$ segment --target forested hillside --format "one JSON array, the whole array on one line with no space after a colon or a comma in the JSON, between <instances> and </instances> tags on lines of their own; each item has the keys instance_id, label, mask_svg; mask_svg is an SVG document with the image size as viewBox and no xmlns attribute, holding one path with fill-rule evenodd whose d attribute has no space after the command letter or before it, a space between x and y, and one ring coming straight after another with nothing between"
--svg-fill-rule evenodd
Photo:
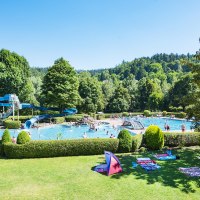
<instances>
[{"instance_id":1,"label":"forested hillside","mask_svg":"<svg viewBox=\"0 0 200 200\"><path fill-rule=\"evenodd\" d=\"M157 54L151 57L142 57L129 62L124 61L120 64L113 68L85 71L80 71L76 72L70 64L62 58L55 61L54 66L47 68L33 67L29 67L28 61L23 57L4 49L0 51L0 79L1 83L0 96L9 93L15 93L19 96L21 101L38 104L52 106L58 106L61 108L72 105L78 108L79 112L94 113L100 111L111 112L141 111L148 109L153 111L162 110L173 111L184 110L191 104L190 97L197 91L197 87L193 81L193 75L190 68L187 63L196 63L195 56L189 54L185 55L171 54ZM9 87L6 80L10 80Z\"/></svg>"},{"instance_id":2,"label":"forested hillside","mask_svg":"<svg viewBox=\"0 0 200 200\"><path fill-rule=\"evenodd\" d=\"M171 54L157 54L151 57L144 57L136 59L130 62L123 61L122 63L113 68L85 71L78 71L79 77L79 87L80 101L78 107L80 112L95 112L100 111L113 112L134 111L138 111L146 109L155 110L166 110L170 111L185 110L185 107L190 104L189 97L196 89L195 85L191 82L192 78L191 70L188 65L184 64L183 60L187 60L192 62L195 61L194 56L189 54L185 55ZM42 86L42 80L44 75L47 71L47 69L39 68L31 68L32 74L32 79L39 79ZM36 84L34 84L36 88Z\"/></svg>"}]
</instances>

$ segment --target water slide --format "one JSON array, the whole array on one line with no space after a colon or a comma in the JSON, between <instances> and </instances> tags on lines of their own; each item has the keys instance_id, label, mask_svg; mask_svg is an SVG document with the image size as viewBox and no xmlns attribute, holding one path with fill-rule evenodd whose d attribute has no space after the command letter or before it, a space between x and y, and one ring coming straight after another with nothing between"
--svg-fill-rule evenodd
<instances>
[{"instance_id":1,"label":"water slide","mask_svg":"<svg viewBox=\"0 0 200 200\"><path fill-rule=\"evenodd\" d=\"M20 109L20 104L19 100L17 96L13 94L7 94L5 95L3 96L5 97L0 97L0 106L5 107L9 107L5 113L4 112L1 114L0 115L0 119L4 119L11 115L13 112L13 105L15 109L16 108Z\"/></svg>"},{"instance_id":2,"label":"water slide","mask_svg":"<svg viewBox=\"0 0 200 200\"><path fill-rule=\"evenodd\" d=\"M49 108L37 106L35 106L32 104L24 103L20 103L19 99L17 98L19 97L14 94L7 94L2 97L0 97L0 106L5 107L9 107L7 110L7 112L0 113L0 119L4 119L11 115L15 109L21 109L28 108L37 109L43 111L49 111L47 110L55 111L59 111L59 109L50 107ZM25 128L28 129L37 121L47 118L58 117L63 116L72 115L77 113L77 109L73 108L69 108L71 109L65 109L62 113L53 115L47 114L35 116L29 120L28 119L25 123Z\"/></svg>"},{"instance_id":3,"label":"water slide","mask_svg":"<svg viewBox=\"0 0 200 200\"><path fill-rule=\"evenodd\" d=\"M38 121L49 118L58 117L66 116L68 115L72 115L77 113L77 109L73 108L69 108L71 109L65 109L62 113L58 114L46 114L35 116L29 120L26 121L24 125L25 130L26 129L30 129L33 124ZM56 108L50 108L35 106L31 104L22 104L22 108L32 108L37 109L43 111L50 110L57 111L60 109Z\"/></svg>"}]
</instances>

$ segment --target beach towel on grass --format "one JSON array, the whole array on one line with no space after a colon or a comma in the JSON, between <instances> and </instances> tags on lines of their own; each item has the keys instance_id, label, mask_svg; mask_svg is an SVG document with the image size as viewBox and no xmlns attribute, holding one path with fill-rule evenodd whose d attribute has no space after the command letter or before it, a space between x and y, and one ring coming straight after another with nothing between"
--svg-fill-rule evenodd
<instances>
[{"instance_id":1,"label":"beach towel on grass","mask_svg":"<svg viewBox=\"0 0 200 200\"><path fill-rule=\"evenodd\" d=\"M171 150L167 150L165 154L155 154L154 157L160 160L176 160L176 156L174 154L173 156Z\"/></svg>"},{"instance_id":2,"label":"beach towel on grass","mask_svg":"<svg viewBox=\"0 0 200 200\"><path fill-rule=\"evenodd\" d=\"M155 170L160 168L160 166L154 161L149 158L137 158L137 162L141 167L147 171L150 171Z\"/></svg>"},{"instance_id":3,"label":"beach towel on grass","mask_svg":"<svg viewBox=\"0 0 200 200\"><path fill-rule=\"evenodd\" d=\"M183 168L180 167L179 170L189 176L193 177L197 176L195 177L200 177L200 168L198 167Z\"/></svg>"}]
</instances>

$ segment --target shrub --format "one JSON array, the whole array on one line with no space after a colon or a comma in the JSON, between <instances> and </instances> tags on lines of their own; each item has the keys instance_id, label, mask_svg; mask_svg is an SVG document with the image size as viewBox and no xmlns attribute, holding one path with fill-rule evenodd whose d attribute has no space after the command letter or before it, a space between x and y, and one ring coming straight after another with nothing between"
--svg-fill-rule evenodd
<instances>
[{"instance_id":1,"label":"shrub","mask_svg":"<svg viewBox=\"0 0 200 200\"><path fill-rule=\"evenodd\" d=\"M101 120L106 118L105 117L104 114L97 114L96 117L97 120Z\"/></svg>"},{"instance_id":2,"label":"shrub","mask_svg":"<svg viewBox=\"0 0 200 200\"><path fill-rule=\"evenodd\" d=\"M167 114L167 111L163 111L162 114L164 116L168 115Z\"/></svg>"},{"instance_id":3,"label":"shrub","mask_svg":"<svg viewBox=\"0 0 200 200\"><path fill-rule=\"evenodd\" d=\"M9 142L13 141L11 139L10 133L8 129L6 129L3 134L2 137L2 144L4 144L8 142Z\"/></svg>"},{"instance_id":4,"label":"shrub","mask_svg":"<svg viewBox=\"0 0 200 200\"><path fill-rule=\"evenodd\" d=\"M66 116L65 118L66 122L74 122L78 121L82 119L84 115L73 115L69 116Z\"/></svg>"},{"instance_id":5,"label":"shrub","mask_svg":"<svg viewBox=\"0 0 200 200\"><path fill-rule=\"evenodd\" d=\"M19 119L17 115L16 117L15 115L14 120L18 121L18 118L20 122L21 121L23 123L28 120L32 118L34 116L30 115L26 115L28 116L19 116ZM7 119L12 120L13 116L11 116Z\"/></svg>"},{"instance_id":6,"label":"shrub","mask_svg":"<svg viewBox=\"0 0 200 200\"><path fill-rule=\"evenodd\" d=\"M149 117L151 114L152 113L148 110L144 110L144 114L143 112L144 116Z\"/></svg>"},{"instance_id":7,"label":"shrub","mask_svg":"<svg viewBox=\"0 0 200 200\"><path fill-rule=\"evenodd\" d=\"M128 117L129 115L129 113L127 112L123 112L122 115L124 117Z\"/></svg>"},{"instance_id":8,"label":"shrub","mask_svg":"<svg viewBox=\"0 0 200 200\"><path fill-rule=\"evenodd\" d=\"M161 149L164 145L164 135L160 128L158 126L154 125L150 125L146 130L145 133L144 138L145 136L145 140L147 147L148 148L154 150Z\"/></svg>"},{"instance_id":9,"label":"shrub","mask_svg":"<svg viewBox=\"0 0 200 200\"><path fill-rule=\"evenodd\" d=\"M147 151L148 150L144 147L141 147L139 150L139 152L143 153Z\"/></svg>"},{"instance_id":10,"label":"shrub","mask_svg":"<svg viewBox=\"0 0 200 200\"><path fill-rule=\"evenodd\" d=\"M185 112L181 112L179 113L175 113L175 117L180 118L185 118L187 114Z\"/></svg>"},{"instance_id":11,"label":"shrub","mask_svg":"<svg viewBox=\"0 0 200 200\"><path fill-rule=\"evenodd\" d=\"M170 146L168 147L173 147L184 146L182 145L187 146L191 146L200 145L200 133L196 132L192 132L192 133L190 132L186 133L188 132L183 133L169 132L164 134L165 145Z\"/></svg>"},{"instance_id":12,"label":"shrub","mask_svg":"<svg viewBox=\"0 0 200 200\"><path fill-rule=\"evenodd\" d=\"M4 146L7 142L8 143L12 141L11 138L10 133L8 129L6 129L3 134L2 137L1 143L0 146L0 155L5 155L4 150Z\"/></svg>"},{"instance_id":13,"label":"shrub","mask_svg":"<svg viewBox=\"0 0 200 200\"><path fill-rule=\"evenodd\" d=\"M54 117L53 120L54 123L59 124L64 122L65 120L65 118L63 117Z\"/></svg>"},{"instance_id":14,"label":"shrub","mask_svg":"<svg viewBox=\"0 0 200 200\"><path fill-rule=\"evenodd\" d=\"M128 130L123 130L121 131L120 132L118 136L119 141L119 145L118 150L120 152L130 152L132 147L132 138Z\"/></svg>"},{"instance_id":15,"label":"shrub","mask_svg":"<svg viewBox=\"0 0 200 200\"><path fill-rule=\"evenodd\" d=\"M30 142L30 137L26 131L21 131L18 135L17 140L17 144L24 144L28 142Z\"/></svg>"},{"instance_id":16,"label":"shrub","mask_svg":"<svg viewBox=\"0 0 200 200\"><path fill-rule=\"evenodd\" d=\"M3 156L3 146L1 140L0 143L0 156Z\"/></svg>"},{"instance_id":17,"label":"shrub","mask_svg":"<svg viewBox=\"0 0 200 200\"><path fill-rule=\"evenodd\" d=\"M90 155L94 155L103 154L105 150L110 151L114 153L116 152L118 147L119 141L118 139L113 139L107 138L109 139L86 139L66 140L62 140L40 141L31 141L28 143L20 145L15 145L11 143L7 143L5 147L5 153L8 158L39 158L48 157L69 156Z\"/></svg>"},{"instance_id":18,"label":"shrub","mask_svg":"<svg viewBox=\"0 0 200 200\"><path fill-rule=\"evenodd\" d=\"M9 129L19 129L21 126L21 121L15 121L9 120L5 120L4 122L4 126Z\"/></svg>"},{"instance_id":19,"label":"shrub","mask_svg":"<svg viewBox=\"0 0 200 200\"><path fill-rule=\"evenodd\" d=\"M135 151L139 149L142 144L143 138L143 134L139 134L132 137L132 151Z\"/></svg>"}]
</instances>

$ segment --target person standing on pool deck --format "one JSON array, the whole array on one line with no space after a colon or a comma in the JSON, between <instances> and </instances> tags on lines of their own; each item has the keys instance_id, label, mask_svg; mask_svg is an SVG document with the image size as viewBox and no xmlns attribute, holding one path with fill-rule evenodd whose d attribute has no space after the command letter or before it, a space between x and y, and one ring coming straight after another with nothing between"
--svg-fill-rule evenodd
<instances>
[{"instance_id":1,"label":"person standing on pool deck","mask_svg":"<svg viewBox=\"0 0 200 200\"><path fill-rule=\"evenodd\" d=\"M182 123L181 128L182 132L185 132L185 128L186 128L184 123L183 125Z\"/></svg>"}]
</instances>

